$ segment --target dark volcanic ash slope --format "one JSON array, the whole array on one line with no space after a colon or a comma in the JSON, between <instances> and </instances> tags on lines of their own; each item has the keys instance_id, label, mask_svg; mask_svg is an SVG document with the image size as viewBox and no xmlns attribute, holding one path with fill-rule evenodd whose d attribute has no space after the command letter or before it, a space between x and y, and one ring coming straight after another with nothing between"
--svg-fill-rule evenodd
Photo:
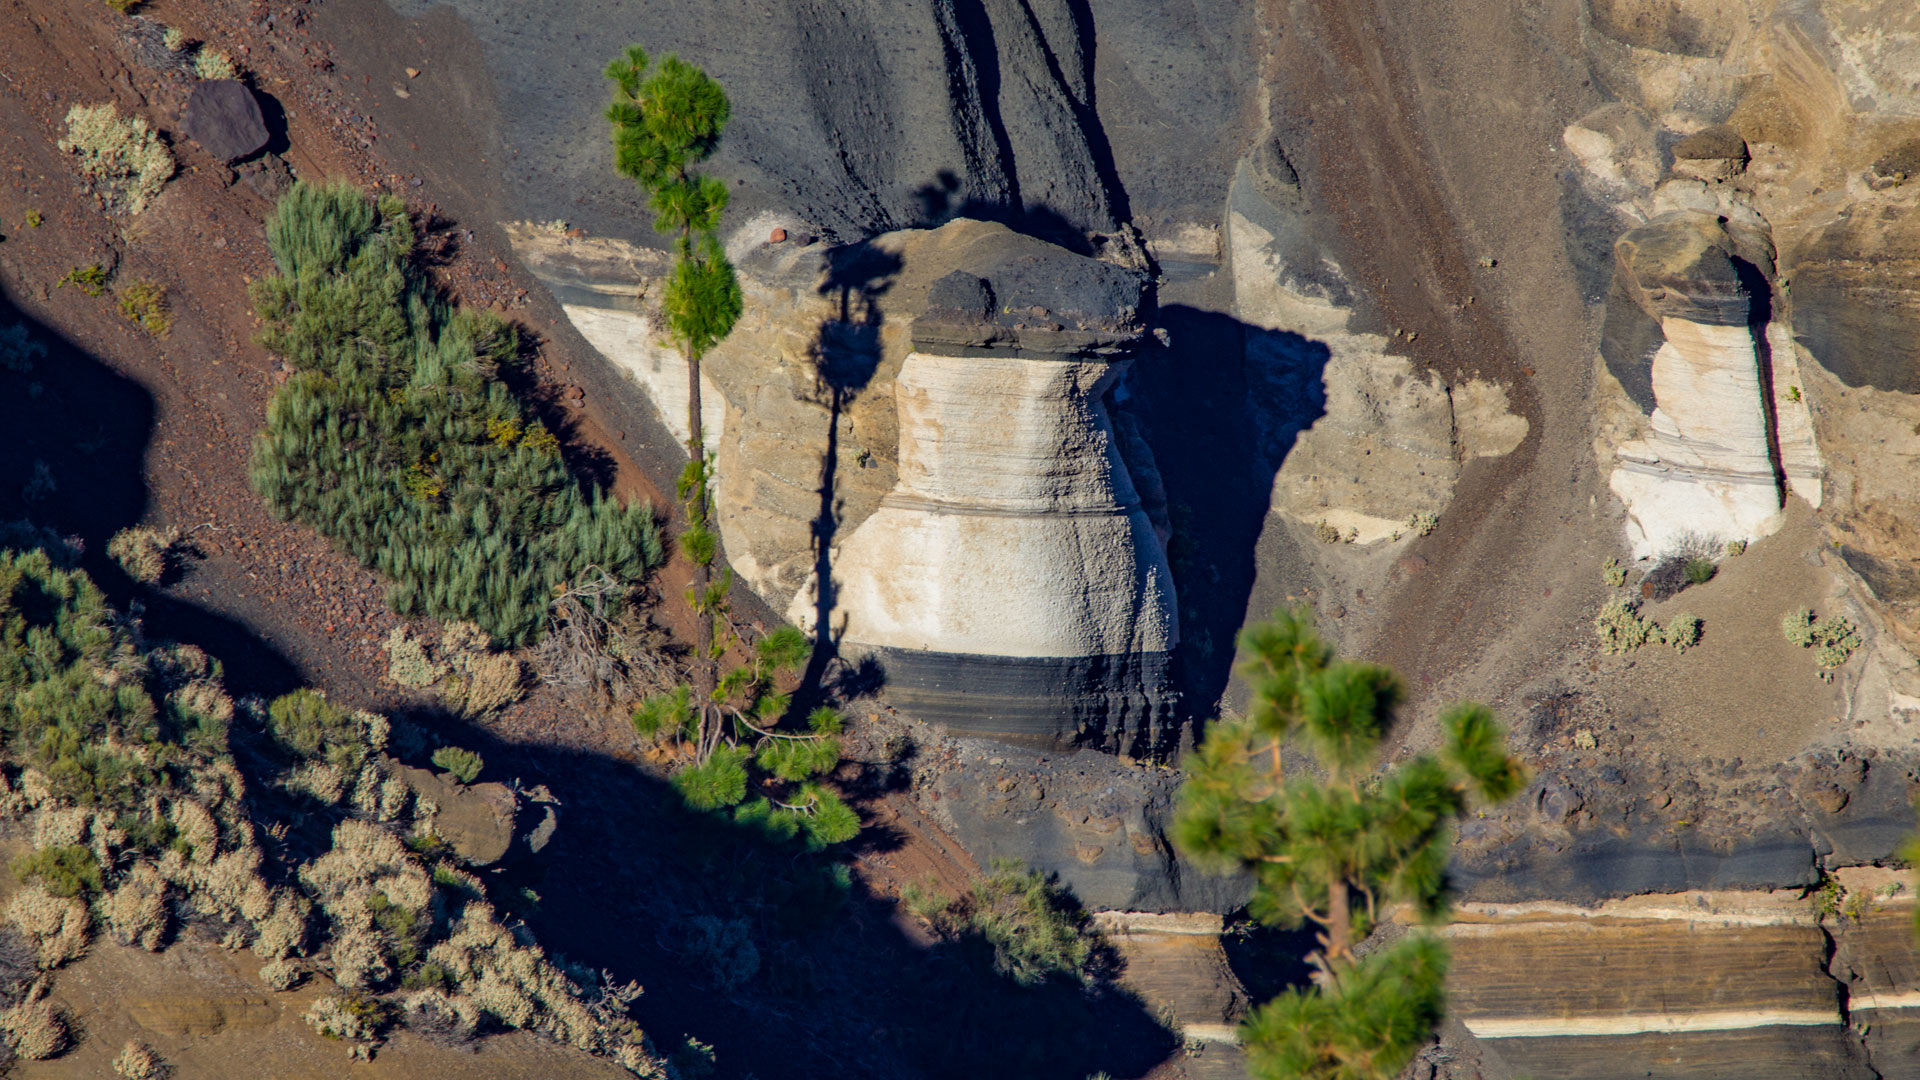
<instances>
[{"instance_id":1,"label":"dark volcanic ash slope","mask_svg":"<svg viewBox=\"0 0 1920 1080\"><path fill-rule=\"evenodd\" d=\"M505 0L397 1L394 6L407 17L448 6L470 25L494 74L511 154L504 175L518 214L542 220L566 219L597 233L629 234L651 219L629 185L612 172L602 107L608 92L602 66L627 42L641 42L657 56L674 50L720 79L734 100L734 119L713 168L737 181L735 222L771 206L848 240L961 215L998 220L1052 239L1111 232L1144 207L1128 203L1127 187L1136 185L1162 213L1218 205L1241 141L1234 129L1252 95L1251 14L1234 5L1104 4L1097 18L1085 0L946 0L904 4L873 0L704 0L698 4L588 0L558 4Z\"/></svg>"}]
</instances>

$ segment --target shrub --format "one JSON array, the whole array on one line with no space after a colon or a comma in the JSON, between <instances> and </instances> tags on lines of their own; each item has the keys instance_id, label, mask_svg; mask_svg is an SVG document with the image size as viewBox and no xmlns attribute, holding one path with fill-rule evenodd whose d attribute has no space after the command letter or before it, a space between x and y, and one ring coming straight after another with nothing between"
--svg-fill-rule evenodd
<instances>
[{"instance_id":1,"label":"shrub","mask_svg":"<svg viewBox=\"0 0 1920 1080\"><path fill-rule=\"evenodd\" d=\"M1423 511L1412 514L1407 521L1407 527L1418 535L1423 536L1430 535L1437 527L1437 514Z\"/></svg>"},{"instance_id":2,"label":"shrub","mask_svg":"<svg viewBox=\"0 0 1920 1080\"><path fill-rule=\"evenodd\" d=\"M132 527L118 532L108 542L107 553L135 580L150 585L160 585L171 566L174 550L181 538L180 531L174 527Z\"/></svg>"},{"instance_id":3,"label":"shrub","mask_svg":"<svg viewBox=\"0 0 1920 1080\"><path fill-rule=\"evenodd\" d=\"M259 970L259 976L263 984L272 991L283 992L297 988L304 980L304 967L294 960L284 958L266 963Z\"/></svg>"},{"instance_id":4,"label":"shrub","mask_svg":"<svg viewBox=\"0 0 1920 1080\"><path fill-rule=\"evenodd\" d=\"M537 635L555 586L597 566L622 581L635 581L663 559L659 528L646 504L625 506L571 478L540 426L495 375L518 355L518 337L492 315L453 310L437 297L410 262L416 236L402 204L391 196L375 201L351 187L300 184L281 200L268 222L268 241L279 273L255 283L253 298L266 327L261 342L293 364L299 373L275 394L253 456L252 481L276 515L315 527L390 581L389 601L400 613L474 622L503 643L519 644ZM502 423L523 432L516 442L499 441Z\"/></svg>"},{"instance_id":5,"label":"shrub","mask_svg":"<svg viewBox=\"0 0 1920 1080\"><path fill-rule=\"evenodd\" d=\"M133 807L166 781L155 759L178 751L160 745L168 736L148 682L146 664L86 574L56 564L46 549L23 552L0 551L0 641L18 643L0 651L0 739L15 760L34 766L43 773L53 794L85 806L104 804Z\"/></svg>"},{"instance_id":6,"label":"shrub","mask_svg":"<svg viewBox=\"0 0 1920 1080\"><path fill-rule=\"evenodd\" d=\"M96 263L81 267L74 267L57 282L58 287L73 287L90 297L98 297L104 294L108 275L100 264Z\"/></svg>"},{"instance_id":7,"label":"shrub","mask_svg":"<svg viewBox=\"0 0 1920 1080\"><path fill-rule=\"evenodd\" d=\"M66 115L67 137L58 143L61 150L79 155L82 174L106 187L116 203L122 203L129 214L143 211L175 172L175 162L164 144L143 118L122 119L113 103L94 106L73 106Z\"/></svg>"},{"instance_id":8,"label":"shrub","mask_svg":"<svg viewBox=\"0 0 1920 1080\"><path fill-rule=\"evenodd\" d=\"M391 1017L389 1007L378 998L360 992L349 992L317 998L302 1018L323 1037L349 1043L349 1057L358 1060L370 1059L383 1038Z\"/></svg>"},{"instance_id":9,"label":"shrub","mask_svg":"<svg viewBox=\"0 0 1920 1080\"><path fill-rule=\"evenodd\" d=\"M120 297L120 308L122 315L155 337L163 339L168 336L173 321L164 286L148 281L137 281L123 290Z\"/></svg>"},{"instance_id":10,"label":"shrub","mask_svg":"<svg viewBox=\"0 0 1920 1080\"><path fill-rule=\"evenodd\" d=\"M234 80L240 77L239 69L227 54L202 45L196 52L193 63L195 76L202 80Z\"/></svg>"},{"instance_id":11,"label":"shrub","mask_svg":"<svg viewBox=\"0 0 1920 1080\"><path fill-rule=\"evenodd\" d=\"M168 50L175 53L183 52L188 47L188 40L184 32L175 27L169 27L164 30L162 37L162 44Z\"/></svg>"},{"instance_id":12,"label":"shrub","mask_svg":"<svg viewBox=\"0 0 1920 1080\"><path fill-rule=\"evenodd\" d=\"M1712 538L1688 531L1680 535L1656 561L1643 580L1643 591L1656 601L1669 598L1691 585L1702 584L1712 578L1716 572L1715 557L1724 552L1724 545Z\"/></svg>"},{"instance_id":13,"label":"shrub","mask_svg":"<svg viewBox=\"0 0 1920 1080\"><path fill-rule=\"evenodd\" d=\"M166 1075L168 1071L161 1058L149 1047L137 1041L128 1041L113 1062L115 1073L126 1080L158 1080Z\"/></svg>"},{"instance_id":14,"label":"shrub","mask_svg":"<svg viewBox=\"0 0 1920 1080\"><path fill-rule=\"evenodd\" d=\"M734 991L757 975L761 966L760 953L752 940L748 923L741 919L721 919L707 914L679 921L667 943L670 949L714 987L724 992Z\"/></svg>"},{"instance_id":15,"label":"shrub","mask_svg":"<svg viewBox=\"0 0 1920 1080\"><path fill-rule=\"evenodd\" d=\"M1595 630L1600 638L1602 650L1610 655L1629 652L1651 641L1659 640L1661 633L1657 625L1641 616L1634 602L1616 595L1608 600L1595 620Z\"/></svg>"},{"instance_id":16,"label":"shrub","mask_svg":"<svg viewBox=\"0 0 1920 1080\"><path fill-rule=\"evenodd\" d=\"M1729 557L1737 557L1744 554L1748 545L1748 541L1744 539L1729 541L1725 546L1725 554Z\"/></svg>"},{"instance_id":17,"label":"shrub","mask_svg":"<svg viewBox=\"0 0 1920 1080\"><path fill-rule=\"evenodd\" d=\"M29 1060L42 1060L56 1056L68 1047L72 1040L66 1017L56 1006L42 999L31 999L0 1014L0 1031L4 1031L6 1044L20 1057Z\"/></svg>"},{"instance_id":18,"label":"shrub","mask_svg":"<svg viewBox=\"0 0 1920 1080\"><path fill-rule=\"evenodd\" d=\"M462 995L450 995L443 986L436 985L419 988L401 998L401 1023L432 1044L450 1048L464 1048L475 1039L480 1021L479 1011L470 998Z\"/></svg>"},{"instance_id":19,"label":"shrub","mask_svg":"<svg viewBox=\"0 0 1920 1080\"><path fill-rule=\"evenodd\" d=\"M1701 619L1688 613L1679 613L1672 617L1663 632L1665 642L1678 652L1683 653L1698 643L1701 637Z\"/></svg>"},{"instance_id":20,"label":"shrub","mask_svg":"<svg viewBox=\"0 0 1920 1080\"><path fill-rule=\"evenodd\" d=\"M430 658L424 645L403 626L395 626L383 647L388 655L388 678L406 689L422 689L438 681L446 674L446 667Z\"/></svg>"},{"instance_id":21,"label":"shrub","mask_svg":"<svg viewBox=\"0 0 1920 1080\"><path fill-rule=\"evenodd\" d=\"M1625 584L1627 573L1626 567L1622 564L1619 557L1609 557L1602 567L1603 575L1606 584L1613 587L1619 587Z\"/></svg>"},{"instance_id":22,"label":"shrub","mask_svg":"<svg viewBox=\"0 0 1920 1080\"><path fill-rule=\"evenodd\" d=\"M323 760L345 774L357 774L366 759L369 748L368 728L362 718L330 703L316 691L302 688L274 700L269 707L269 729L276 740L289 751L309 760Z\"/></svg>"},{"instance_id":23,"label":"shrub","mask_svg":"<svg viewBox=\"0 0 1920 1080\"><path fill-rule=\"evenodd\" d=\"M993 947L995 970L1026 987L1059 976L1079 978L1092 955L1095 937L1087 917L1071 894L1037 871L1027 870L1010 861L996 859L991 876L974 886L968 925Z\"/></svg>"},{"instance_id":24,"label":"shrub","mask_svg":"<svg viewBox=\"0 0 1920 1080\"><path fill-rule=\"evenodd\" d=\"M431 759L433 764L446 772L462 785L472 784L484 767L484 759L480 754L452 746L442 746L434 752Z\"/></svg>"},{"instance_id":25,"label":"shrub","mask_svg":"<svg viewBox=\"0 0 1920 1080\"><path fill-rule=\"evenodd\" d=\"M34 340L25 324L16 324L10 327L0 327L0 368L23 373L32 370L34 360L47 354L46 346L41 342Z\"/></svg>"},{"instance_id":26,"label":"shrub","mask_svg":"<svg viewBox=\"0 0 1920 1080\"><path fill-rule=\"evenodd\" d=\"M52 970L84 954L90 936L91 922L86 904L78 898L55 897L44 885L33 883L20 888L9 901L6 912L8 920L33 947L40 968Z\"/></svg>"},{"instance_id":27,"label":"shrub","mask_svg":"<svg viewBox=\"0 0 1920 1080\"><path fill-rule=\"evenodd\" d=\"M1789 613L1782 620L1783 635L1788 642L1806 648L1817 647L1816 663L1824 671L1831 671L1844 665L1854 651L1863 644L1863 638L1850 620L1838 614L1817 620L1812 609L1801 608Z\"/></svg>"},{"instance_id":28,"label":"shrub","mask_svg":"<svg viewBox=\"0 0 1920 1080\"><path fill-rule=\"evenodd\" d=\"M12 870L22 882L38 880L54 897L87 899L100 890L102 885L101 869L91 849L83 845L75 844L65 846L42 848L12 860Z\"/></svg>"},{"instance_id":29,"label":"shrub","mask_svg":"<svg viewBox=\"0 0 1920 1080\"><path fill-rule=\"evenodd\" d=\"M134 866L111 893L104 907L113 938L121 944L157 952L163 945L168 927L167 882L152 863L142 861Z\"/></svg>"}]
</instances>

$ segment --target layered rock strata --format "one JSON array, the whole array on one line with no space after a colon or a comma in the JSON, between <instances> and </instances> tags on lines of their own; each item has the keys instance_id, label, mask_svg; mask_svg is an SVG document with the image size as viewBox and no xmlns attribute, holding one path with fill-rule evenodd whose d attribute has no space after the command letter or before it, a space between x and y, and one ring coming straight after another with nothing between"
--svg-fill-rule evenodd
<instances>
[{"instance_id":1,"label":"layered rock strata","mask_svg":"<svg viewBox=\"0 0 1920 1080\"><path fill-rule=\"evenodd\" d=\"M1676 208L1625 234L1617 243L1614 303L1632 303L1635 311L1611 314L1616 331L1605 354L1610 370L1629 395L1651 414L1645 436L1620 445L1609 485L1628 507L1630 544L1638 557L1669 550L1690 533L1722 541L1758 539L1775 531L1789 490L1820 504L1816 451L1799 383L1791 335L1772 318L1772 247L1764 225L1750 211L1744 221L1692 207Z\"/></svg>"},{"instance_id":2,"label":"layered rock strata","mask_svg":"<svg viewBox=\"0 0 1920 1080\"><path fill-rule=\"evenodd\" d=\"M917 718L945 725L952 732L1047 746L1089 745L1138 751L1165 742L1171 701L1168 661L1178 635L1175 596L1165 553L1126 465L1106 400L1124 375L1143 334L1139 275L1011 235L1001 251L937 280L912 328L913 346L894 383L899 435L898 481L873 513L842 541L833 555L829 628L844 654L867 654L884 668L888 699ZM806 622L820 603L803 595L789 613Z\"/></svg>"},{"instance_id":3,"label":"layered rock strata","mask_svg":"<svg viewBox=\"0 0 1920 1080\"><path fill-rule=\"evenodd\" d=\"M1920 986L1911 938L1912 875L1865 868L1840 871L1820 894L1795 890L1651 894L1583 907L1550 902L1463 905L1445 932L1451 944L1450 1011L1476 1041L1486 1064L1546 1080L1585 1080L1644 1074L1713 1077L1858 1078L1917 1075L1909 1047L1920 1020Z\"/></svg>"}]
</instances>

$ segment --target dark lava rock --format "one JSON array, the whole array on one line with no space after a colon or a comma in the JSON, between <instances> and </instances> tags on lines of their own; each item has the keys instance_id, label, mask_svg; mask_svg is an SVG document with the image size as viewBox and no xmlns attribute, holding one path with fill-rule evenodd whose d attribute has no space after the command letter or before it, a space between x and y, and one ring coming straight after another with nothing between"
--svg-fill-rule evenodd
<instances>
[{"instance_id":1,"label":"dark lava rock","mask_svg":"<svg viewBox=\"0 0 1920 1080\"><path fill-rule=\"evenodd\" d=\"M1056 874L1090 910L1229 912L1246 903L1251 881L1243 875L1214 876L1188 863L1175 852L1168 835L1181 774L1178 770L1128 765L1106 753L1039 754L987 741L960 739L944 744L953 748L952 762L935 777L920 777L930 798L921 805L942 822L982 866L1000 857L1012 857L1043 873Z\"/></svg>"},{"instance_id":2,"label":"dark lava rock","mask_svg":"<svg viewBox=\"0 0 1920 1080\"><path fill-rule=\"evenodd\" d=\"M244 83L234 80L213 80L199 83L188 100L181 121L183 131L210 154L227 162L238 161L259 152L268 144L269 134L257 99Z\"/></svg>"},{"instance_id":3,"label":"dark lava rock","mask_svg":"<svg viewBox=\"0 0 1920 1080\"><path fill-rule=\"evenodd\" d=\"M1748 147L1745 141L1735 129L1725 124L1709 127L1675 142L1672 148L1673 156L1677 159L1701 161L1706 160L1729 160L1744 166L1749 159Z\"/></svg>"}]
</instances>

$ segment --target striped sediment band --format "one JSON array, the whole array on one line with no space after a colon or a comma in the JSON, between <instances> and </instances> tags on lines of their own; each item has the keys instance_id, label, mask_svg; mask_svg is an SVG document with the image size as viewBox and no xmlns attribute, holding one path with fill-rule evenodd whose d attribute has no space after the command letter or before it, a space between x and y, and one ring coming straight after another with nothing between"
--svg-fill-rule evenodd
<instances>
[{"instance_id":1,"label":"striped sediment band","mask_svg":"<svg viewBox=\"0 0 1920 1080\"><path fill-rule=\"evenodd\" d=\"M1837 875L1846 890L1830 896L1824 916L1817 899L1798 890L1767 892L1703 892L1626 898L1590 908L1553 903L1463 905L1445 932L1454 955L1449 976L1449 1013L1511 1069L1537 1079L1670 1074L1682 1062L1687 1077L1873 1076L1868 1060L1883 1064L1920 1026L1920 969L1912 939L1914 888L1911 873L1864 868Z\"/></svg>"}]
</instances>

